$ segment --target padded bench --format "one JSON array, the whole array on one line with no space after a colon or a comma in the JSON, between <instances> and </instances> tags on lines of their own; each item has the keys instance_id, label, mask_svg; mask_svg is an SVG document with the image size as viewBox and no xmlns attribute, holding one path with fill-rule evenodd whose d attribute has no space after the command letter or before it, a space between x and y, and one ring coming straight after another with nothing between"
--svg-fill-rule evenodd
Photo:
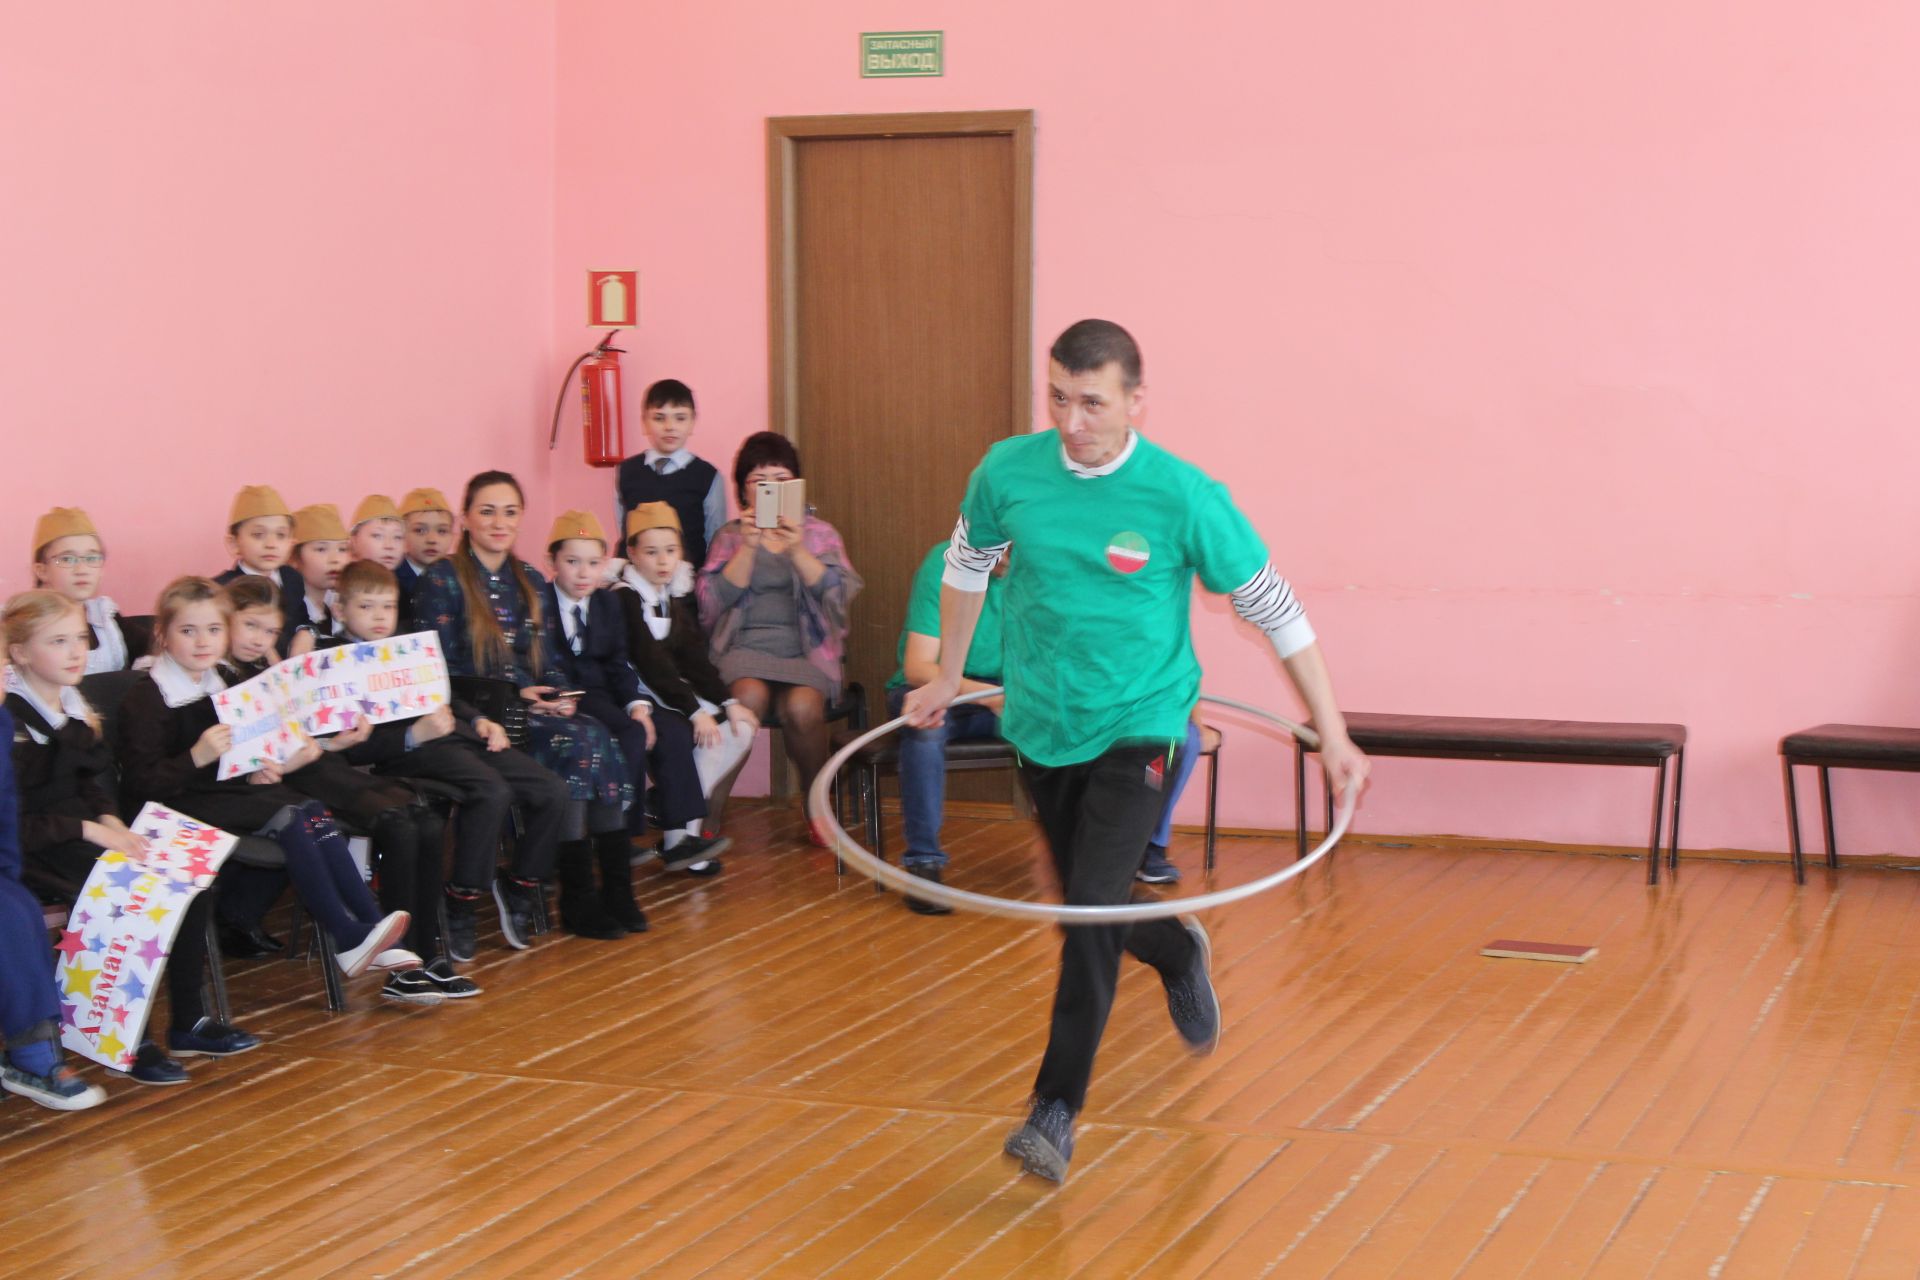
<instances>
[{"instance_id":1,"label":"padded bench","mask_svg":"<svg viewBox=\"0 0 1920 1280\"><path fill-rule=\"evenodd\" d=\"M850 807L857 820L864 820L867 848L878 857L885 859L878 799L881 773L897 773L899 756L897 735L868 744L850 758L841 776L852 785L839 799L852 801L838 806L843 813ZM1006 741L997 738L950 741L944 746L948 773L1018 767L1018 755ZM1215 864L1217 833L1218 755L1223 736L1214 726L1204 726L1202 756L1208 769L1204 831L1205 867L1210 873ZM858 730L837 735L836 750L857 735ZM1204 745L1211 736L1211 748ZM845 869L837 863L837 872Z\"/></svg>"},{"instance_id":2,"label":"padded bench","mask_svg":"<svg viewBox=\"0 0 1920 1280\"><path fill-rule=\"evenodd\" d=\"M1657 884L1666 806L1668 762L1672 760L1672 787L1668 866L1677 868L1682 778L1687 730L1683 725L1355 713L1345 715L1351 738L1369 756L1434 758L1650 767L1656 771L1647 883ZM1299 857L1307 852L1305 758L1308 752L1295 740L1296 810ZM1332 826L1334 806L1331 790L1324 787L1327 827Z\"/></svg>"},{"instance_id":3,"label":"padded bench","mask_svg":"<svg viewBox=\"0 0 1920 1280\"><path fill-rule=\"evenodd\" d=\"M1820 798L1827 867L1838 867L1829 773L1832 768L1845 768L1920 772L1920 728L1826 724L1785 736L1780 743L1793 873L1797 884L1805 882L1805 863L1800 837L1794 767L1801 764L1819 769Z\"/></svg>"}]
</instances>

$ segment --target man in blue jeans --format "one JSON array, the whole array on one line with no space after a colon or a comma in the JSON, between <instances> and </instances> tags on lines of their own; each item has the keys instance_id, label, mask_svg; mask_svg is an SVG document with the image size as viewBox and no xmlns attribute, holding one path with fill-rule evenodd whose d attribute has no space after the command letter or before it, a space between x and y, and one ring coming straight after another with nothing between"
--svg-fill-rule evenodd
<instances>
[{"instance_id":1,"label":"man in blue jeans","mask_svg":"<svg viewBox=\"0 0 1920 1280\"><path fill-rule=\"evenodd\" d=\"M905 868L918 877L940 883L949 860L940 843L945 793L945 745L951 741L988 740L1000 737L998 698L951 707L943 723L928 729L902 729L899 748L899 779L906 839ZM948 543L935 544L916 572L898 648L899 667L886 688L891 716L898 716L908 691L932 679L938 672L940 651L940 589ZM1008 566L1004 557L991 575L960 691L969 692L1001 684L1001 603L999 590ZM1177 883L1181 874L1166 856L1174 809L1202 749L1199 724L1190 722L1186 743L1178 755L1160 822L1145 850L1137 879L1149 883ZM949 915L952 908L908 895L906 905L917 914Z\"/></svg>"}]
</instances>

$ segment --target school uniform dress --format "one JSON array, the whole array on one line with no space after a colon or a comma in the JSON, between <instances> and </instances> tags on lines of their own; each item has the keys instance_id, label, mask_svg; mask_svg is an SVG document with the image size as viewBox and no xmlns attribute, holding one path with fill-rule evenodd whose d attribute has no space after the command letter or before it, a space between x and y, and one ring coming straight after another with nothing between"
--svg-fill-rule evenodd
<instances>
[{"instance_id":1,"label":"school uniform dress","mask_svg":"<svg viewBox=\"0 0 1920 1280\"><path fill-rule=\"evenodd\" d=\"M430 567L416 587L411 610L413 627L437 631L451 676L501 676L522 689L539 685L567 688L564 677L551 666L533 619L534 600L523 598L507 561L496 572L468 552L457 551ZM618 812L634 801L627 765L613 736L600 720L583 716L561 717L529 712L527 718L528 743L534 759L567 782L573 800ZM467 599L456 574L453 557L468 554L486 600L506 640L509 661L504 669L484 669L472 648L467 629ZM523 562L521 567L537 594L546 583L543 575Z\"/></svg>"},{"instance_id":2,"label":"school uniform dress","mask_svg":"<svg viewBox=\"0 0 1920 1280\"><path fill-rule=\"evenodd\" d=\"M318 606L307 597L304 580L296 578L300 583L299 589L291 595L283 591L280 600L285 635L290 638L303 631L312 634L316 640L333 638L339 634L340 624L336 611L336 597L332 591L328 591Z\"/></svg>"},{"instance_id":3,"label":"school uniform dress","mask_svg":"<svg viewBox=\"0 0 1920 1280\"><path fill-rule=\"evenodd\" d=\"M11 763L19 800L19 854L24 863L76 896L103 849L83 838L83 824L119 812L110 788L114 765L108 746L86 720L88 707L75 688L64 688L59 701L50 706L10 672L4 709L13 722ZM206 921L214 896L205 891L194 896L181 923L165 967L173 1027L191 1028L205 1013L201 986L206 963ZM44 938L44 928L32 936Z\"/></svg>"},{"instance_id":4,"label":"school uniform dress","mask_svg":"<svg viewBox=\"0 0 1920 1280\"><path fill-rule=\"evenodd\" d=\"M684 560L696 567L704 563L707 547L727 518L727 500L724 480L716 468L684 447L669 455L650 448L623 461L617 473L616 489L620 527L624 530L626 515L643 502L666 501L679 517Z\"/></svg>"},{"instance_id":5,"label":"school uniform dress","mask_svg":"<svg viewBox=\"0 0 1920 1280\"><path fill-rule=\"evenodd\" d=\"M551 582L544 589L543 609L547 630L547 652L565 687L583 691L578 713L598 720L614 735L627 762L636 803L628 810L627 827L632 836L645 833L650 764L654 787L653 804L660 827L671 831L706 816L706 807L694 761L691 727L683 722L655 716L656 744L649 750L644 726L631 718L631 709L639 701L657 705L660 701L637 675L630 661L624 609L611 591L596 590L583 600L566 599Z\"/></svg>"},{"instance_id":6,"label":"school uniform dress","mask_svg":"<svg viewBox=\"0 0 1920 1280\"><path fill-rule=\"evenodd\" d=\"M136 660L147 655L150 642L150 630L147 626L128 623L121 617L114 601L104 596L96 596L84 602L83 608L89 628L89 651L86 674L95 674L126 669Z\"/></svg>"},{"instance_id":7,"label":"school uniform dress","mask_svg":"<svg viewBox=\"0 0 1920 1280\"><path fill-rule=\"evenodd\" d=\"M288 599L302 595L305 589L304 581L296 569L289 565L282 565L272 575L283 602ZM269 576L258 574L241 564L236 564L213 579L217 584L225 585L242 576Z\"/></svg>"},{"instance_id":8,"label":"school uniform dress","mask_svg":"<svg viewBox=\"0 0 1920 1280\"><path fill-rule=\"evenodd\" d=\"M13 752L0 756L0 1035L10 1045L29 1039L53 1038L61 1011L55 984L54 963L39 899L21 882L22 859L17 820L19 802L14 777ZM13 742L17 733L10 713L0 707L0 735Z\"/></svg>"},{"instance_id":9,"label":"school uniform dress","mask_svg":"<svg viewBox=\"0 0 1920 1280\"><path fill-rule=\"evenodd\" d=\"M699 621L697 606L690 593L673 594L673 586L656 586L629 565L610 594L623 608L629 660L662 707L655 715L655 724L685 725L690 738L692 716L703 711L717 718L722 737L719 746L693 748L694 764L703 796L711 796L716 781L726 776L751 749L754 735L737 727L724 716L724 707L735 700L710 657L708 638Z\"/></svg>"}]
</instances>

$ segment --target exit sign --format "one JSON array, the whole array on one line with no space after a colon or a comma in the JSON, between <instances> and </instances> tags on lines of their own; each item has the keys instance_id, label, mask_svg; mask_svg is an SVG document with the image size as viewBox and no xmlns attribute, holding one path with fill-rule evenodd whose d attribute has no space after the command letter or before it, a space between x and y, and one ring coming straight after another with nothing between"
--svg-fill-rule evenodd
<instances>
[{"instance_id":1,"label":"exit sign","mask_svg":"<svg viewBox=\"0 0 1920 1280\"><path fill-rule=\"evenodd\" d=\"M938 77L943 75L943 32L939 31L861 33L860 75L864 78Z\"/></svg>"}]
</instances>

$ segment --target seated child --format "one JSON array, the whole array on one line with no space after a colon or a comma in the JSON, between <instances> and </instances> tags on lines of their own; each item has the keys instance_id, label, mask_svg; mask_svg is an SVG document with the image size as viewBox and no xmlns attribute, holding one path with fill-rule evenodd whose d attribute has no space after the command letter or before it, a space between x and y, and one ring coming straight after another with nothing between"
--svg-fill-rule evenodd
<instances>
[{"instance_id":1,"label":"seated child","mask_svg":"<svg viewBox=\"0 0 1920 1280\"><path fill-rule=\"evenodd\" d=\"M95 1107L105 1100L105 1091L78 1078L65 1064L60 1041L60 1004L55 983L55 968L40 905L34 894L21 882L21 856L16 830L16 790L10 753L0 752L0 1037L5 1043L5 1062L0 1067L0 1088L55 1110L74 1111ZM0 707L0 733L12 738L15 731L9 712Z\"/></svg>"},{"instance_id":2,"label":"seated child","mask_svg":"<svg viewBox=\"0 0 1920 1280\"><path fill-rule=\"evenodd\" d=\"M549 659L565 689L578 694L578 713L603 723L618 743L634 793L624 829L597 833L593 842L601 877L600 900L605 912L634 932L645 928L645 919L631 893L631 838L645 833L649 764L656 784L662 827L678 828L706 814L692 755L692 736L683 723L667 726L663 734L652 721L652 699L629 662L623 610L601 586L608 547L604 529L591 513L572 510L555 521L547 543L553 578L545 587L543 603Z\"/></svg>"},{"instance_id":3,"label":"seated child","mask_svg":"<svg viewBox=\"0 0 1920 1280\"><path fill-rule=\"evenodd\" d=\"M381 992L382 997L405 1003L436 1004L451 995L474 996L480 989L454 974L444 962L434 970L440 947L439 913L445 824L438 812L407 783L370 777L349 764L344 753L368 740L374 726L363 716L340 732L315 741L325 755L286 777L287 786L326 805L329 810L369 834L382 908L408 912L412 920L401 951L375 959L373 967L391 970ZM227 589L234 608L229 633L229 660L218 669L230 686L258 676L275 662L272 646L281 627L281 613L270 582L252 578Z\"/></svg>"},{"instance_id":4,"label":"seated child","mask_svg":"<svg viewBox=\"0 0 1920 1280\"><path fill-rule=\"evenodd\" d=\"M682 525L683 558L697 571L704 563L708 547L717 531L727 522L726 485L717 468L691 452L686 446L698 423L692 389L676 379L662 379L648 386L643 398L642 423L650 447L623 461L617 473L617 504L623 528L628 514L645 502L664 502L675 511Z\"/></svg>"},{"instance_id":5,"label":"seated child","mask_svg":"<svg viewBox=\"0 0 1920 1280\"><path fill-rule=\"evenodd\" d=\"M78 508L54 508L40 517L34 533L33 571L35 586L57 592L83 607L88 625L87 674L125 669L146 656L150 639L144 627L130 627L119 617L116 603L99 592L105 556L100 536L85 512Z\"/></svg>"},{"instance_id":6,"label":"seated child","mask_svg":"<svg viewBox=\"0 0 1920 1280\"><path fill-rule=\"evenodd\" d=\"M116 724L114 750L121 769L123 810L131 812L150 800L236 835L264 835L278 846L298 898L332 939L339 968L351 978L397 947L410 922L404 910L382 915L327 808L284 785L284 778L323 754L310 744L285 765L270 765L245 776L220 781L216 765L233 740L231 727L218 722L212 697L227 687L214 668L226 656L231 603L225 592L207 579L188 577L175 580L163 590L155 607L156 659L154 667L126 693Z\"/></svg>"},{"instance_id":7,"label":"seated child","mask_svg":"<svg viewBox=\"0 0 1920 1280\"><path fill-rule=\"evenodd\" d=\"M245 486L235 497L230 512L226 541L229 554L235 558L235 564L213 580L222 585L244 575L267 577L275 582L283 596L298 594L302 589L299 575L288 563L291 547L292 513L276 490L268 485Z\"/></svg>"},{"instance_id":8,"label":"seated child","mask_svg":"<svg viewBox=\"0 0 1920 1280\"><path fill-rule=\"evenodd\" d=\"M691 732L695 768L703 800L713 795L717 786L731 781L748 756L759 724L752 711L733 697L710 659L708 638L699 621L689 562L682 557L679 516L667 503L643 503L626 516L627 566L613 594L624 610L629 660L662 707L653 716L657 732L676 733L682 724ZM707 875L719 871L718 857L731 842L701 834L703 818L696 817L666 831L661 855L664 866Z\"/></svg>"},{"instance_id":9,"label":"seated child","mask_svg":"<svg viewBox=\"0 0 1920 1280\"><path fill-rule=\"evenodd\" d=\"M109 789L114 763L101 736L98 717L77 689L85 667L87 623L79 606L54 592L30 591L11 598L0 621L10 665L5 706L16 726L10 756L18 787L20 851L27 864L78 893L103 849L138 857L144 851L145 839L126 828ZM202 986L206 971L206 917L213 895L203 892L189 906L164 969L171 1012L165 1047L175 1056L228 1056L258 1047L257 1038L213 1018L203 1005ZM183 1083L186 1073L150 1043L138 1051L131 1076L144 1084Z\"/></svg>"},{"instance_id":10,"label":"seated child","mask_svg":"<svg viewBox=\"0 0 1920 1280\"><path fill-rule=\"evenodd\" d=\"M476 957L477 904L493 884L501 839L513 803L522 807L525 828L514 845L513 873L532 884L551 868L571 797L564 781L509 744L505 729L458 701L415 720L377 725L365 743L349 749L347 758L389 778L430 780L457 789L453 872L445 887L447 947L452 959L465 964ZM338 590L343 633L336 644L383 641L396 633L401 610L396 576L370 561L352 563L342 573ZM429 963L426 971L450 997L477 994L479 989L454 974L444 958ZM524 937L517 941L503 905L502 920L510 946L525 946Z\"/></svg>"},{"instance_id":11,"label":"seated child","mask_svg":"<svg viewBox=\"0 0 1920 1280\"><path fill-rule=\"evenodd\" d=\"M373 561L390 570L397 569L404 559L406 538L405 525L400 512L386 495L376 494L363 499L355 511L349 526L349 554L352 559Z\"/></svg>"},{"instance_id":12,"label":"seated child","mask_svg":"<svg viewBox=\"0 0 1920 1280\"><path fill-rule=\"evenodd\" d=\"M404 558L398 566L392 566L399 584L404 606L416 581L433 564L447 555L453 544L453 512L445 496L435 488L416 488L405 495L399 506L404 524Z\"/></svg>"},{"instance_id":13,"label":"seated child","mask_svg":"<svg viewBox=\"0 0 1920 1280\"><path fill-rule=\"evenodd\" d=\"M335 507L330 504L314 504L295 511L292 521L292 565L302 584L295 594L282 596L281 605L287 636L286 656L296 656L311 651L316 639L337 635L337 621L332 610L334 586L349 557L347 532Z\"/></svg>"}]
</instances>

